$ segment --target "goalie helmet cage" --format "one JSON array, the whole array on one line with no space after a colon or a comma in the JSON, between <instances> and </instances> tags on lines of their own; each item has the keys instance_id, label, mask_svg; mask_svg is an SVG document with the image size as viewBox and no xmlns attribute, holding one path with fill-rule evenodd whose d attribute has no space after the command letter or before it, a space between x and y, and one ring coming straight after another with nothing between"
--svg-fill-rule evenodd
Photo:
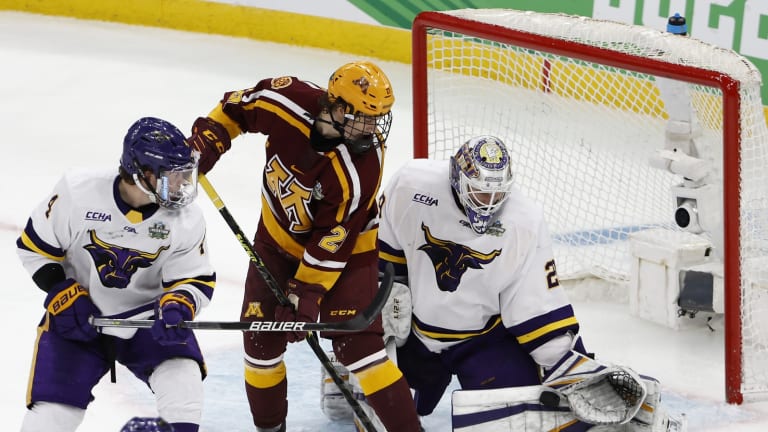
<instances>
[{"instance_id":1,"label":"goalie helmet cage","mask_svg":"<svg viewBox=\"0 0 768 432\"><path fill-rule=\"evenodd\" d=\"M733 403L768 397L768 169L768 135L760 93L761 74L750 62L734 52L695 39L631 25L576 16L497 9L466 9L418 14L412 26L414 157L448 159L467 138L485 133L499 136L510 148L518 186L543 205L551 232L560 278L600 277L615 282L628 282L632 258L628 239L637 231L683 240L697 235L679 229L672 218L678 203L671 190L682 183L684 177L650 165L651 155L664 148L669 108L679 100L663 102L658 85L665 80L683 88L698 151L712 163L707 184L717 189L715 206L708 208L719 220L724 292L726 401ZM715 234L707 239L717 244Z\"/></svg>"}]
</instances>

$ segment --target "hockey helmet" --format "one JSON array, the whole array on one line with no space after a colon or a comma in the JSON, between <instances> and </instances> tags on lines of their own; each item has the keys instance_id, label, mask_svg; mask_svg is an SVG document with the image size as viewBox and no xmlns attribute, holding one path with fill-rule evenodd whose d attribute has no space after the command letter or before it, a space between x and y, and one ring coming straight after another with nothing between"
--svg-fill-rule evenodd
<instances>
[{"instance_id":1,"label":"hockey helmet","mask_svg":"<svg viewBox=\"0 0 768 432\"><path fill-rule=\"evenodd\" d=\"M463 144L450 160L450 183L457 196L474 231L481 234L486 231L494 216L499 210L508 197L514 182L510 158L505 144L497 137L485 135L472 138Z\"/></svg>"},{"instance_id":2,"label":"hockey helmet","mask_svg":"<svg viewBox=\"0 0 768 432\"><path fill-rule=\"evenodd\" d=\"M390 80L378 66L368 61L355 61L342 66L332 73L329 79L328 88L328 99L330 103L344 106L345 118L343 123L334 121L334 126L342 135L353 152L361 153L375 146L379 146L386 141L391 127L392 117L391 110L395 100Z\"/></svg>"},{"instance_id":3,"label":"hockey helmet","mask_svg":"<svg viewBox=\"0 0 768 432\"><path fill-rule=\"evenodd\" d=\"M130 127L124 139L120 165L126 173L132 176L136 185L149 195L151 199L159 205L168 208L177 208L185 206L195 199L197 192L197 174L198 154L187 145L184 136L178 128L164 120L152 117L146 117L138 120ZM146 171L152 172L157 181L153 186L145 176Z\"/></svg>"}]
</instances>

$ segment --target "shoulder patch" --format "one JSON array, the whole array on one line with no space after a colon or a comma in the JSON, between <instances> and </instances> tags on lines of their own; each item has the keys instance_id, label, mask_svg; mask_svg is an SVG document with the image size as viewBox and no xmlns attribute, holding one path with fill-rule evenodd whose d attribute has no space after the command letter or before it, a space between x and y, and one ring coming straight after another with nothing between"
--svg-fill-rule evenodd
<instances>
[{"instance_id":1,"label":"shoulder patch","mask_svg":"<svg viewBox=\"0 0 768 432\"><path fill-rule=\"evenodd\" d=\"M225 103L226 104L238 104L242 101L243 91L241 90L239 91L235 91L230 94Z\"/></svg>"},{"instance_id":2,"label":"shoulder patch","mask_svg":"<svg viewBox=\"0 0 768 432\"><path fill-rule=\"evenodd\" d=\"M274 89L279 89L287 87L292 84L292 79L293 78L285 76L287 77L283 77L273 78L271 81L271 87Z\"/></svg>"}]
</instances>

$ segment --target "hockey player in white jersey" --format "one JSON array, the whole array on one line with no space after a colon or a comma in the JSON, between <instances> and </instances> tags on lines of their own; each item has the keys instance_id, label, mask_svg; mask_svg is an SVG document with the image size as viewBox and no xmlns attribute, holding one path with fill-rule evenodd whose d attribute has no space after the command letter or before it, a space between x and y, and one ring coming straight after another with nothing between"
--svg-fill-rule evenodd
<instances>
[{"instance_id":1,"label":"hockey player in white jersey","mask_svg":"<svg viewBox=\"0 0 768 432\"><path fill-rule=\"evenodd\" d=\"M541 207L515 187L512 161L504 143L494 136L478 136L464 143L450 161L417 159L404 164L384 189L379 234L381 264L394 263L398 279L396 310L383 311L385 331L396 340L397 362L413 391L419 416L430 415L455 374L462 389L454 395L453 426L455 431L564 430L572 431L601 430L667 430L667 416L656 412L659 400L658 381L639 376L629 369L593 359L582 344L575 312L558 280L550 236ZM499 399L493 389L526 389L506 393Z\"/></svg>"},{"instance_id":2,"label":"hockey player in white jersey","mask_svg":"<svg viewBox=\"0 0 768 432\"><path fill-rule=\"evenodd\" d=\"M173 326L183 320L192 320L211 299L215 283L215 274L209 261L205 237L206 229L201 209L193 202L197 193L197 154L186 145L184 136L175 126L161 119L146 117L135 122L125 136L119 170L81 171L65 174L52 191L33 211L17 243L19 257L37 286L45 292L44 314L39 325L27 395L27 412L21 428L22 432L71 432L77 429L93 396L91 390L118 361L148 385L156 396L158 413L178 432L198 432L201 417L205 368L201 351L192 331ZM88 323L91 316L144 319L156 317L152 329L104 328L102 333Z\"/></svg>"}]
</instances>

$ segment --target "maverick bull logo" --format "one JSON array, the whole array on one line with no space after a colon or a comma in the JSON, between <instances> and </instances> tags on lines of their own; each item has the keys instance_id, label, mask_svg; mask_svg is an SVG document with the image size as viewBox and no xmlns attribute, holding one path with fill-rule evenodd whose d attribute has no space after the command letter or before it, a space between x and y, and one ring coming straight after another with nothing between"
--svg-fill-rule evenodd
<instances>
[{"instance_id":1,"label":"maverick bull logo","mask_svg":"<svg viewBox=\"0 0 768 432\"><path fill-rule=\"evenodd\" d=\"M140 268L147 268L158 258L161 252L168 249L168 246L162 246L154 253L149 253L108 243L98 238L94 230L89 230L91 243L83 247L90 253L98 271L101 282L104 286L123 289L127 287L134 273Z\"/></svg>"},{"instance_id":2,"label":"maverick bull logo","mask_svg":"<svg viewBox=\"0 0 768 432\"><path fill-rule=\"evenodd\" d=\"M436 238L431 233L428 227L422 223L422 229L425 234L426 243L418 248L428 255L433 264L438 286L441 291L454 292L460 283L461 278L468 268L481 269L483 264L488 264L501 254L501 250L494 250L489 253L483 253L453 242Z\"/></svg>"}]
</instances>

